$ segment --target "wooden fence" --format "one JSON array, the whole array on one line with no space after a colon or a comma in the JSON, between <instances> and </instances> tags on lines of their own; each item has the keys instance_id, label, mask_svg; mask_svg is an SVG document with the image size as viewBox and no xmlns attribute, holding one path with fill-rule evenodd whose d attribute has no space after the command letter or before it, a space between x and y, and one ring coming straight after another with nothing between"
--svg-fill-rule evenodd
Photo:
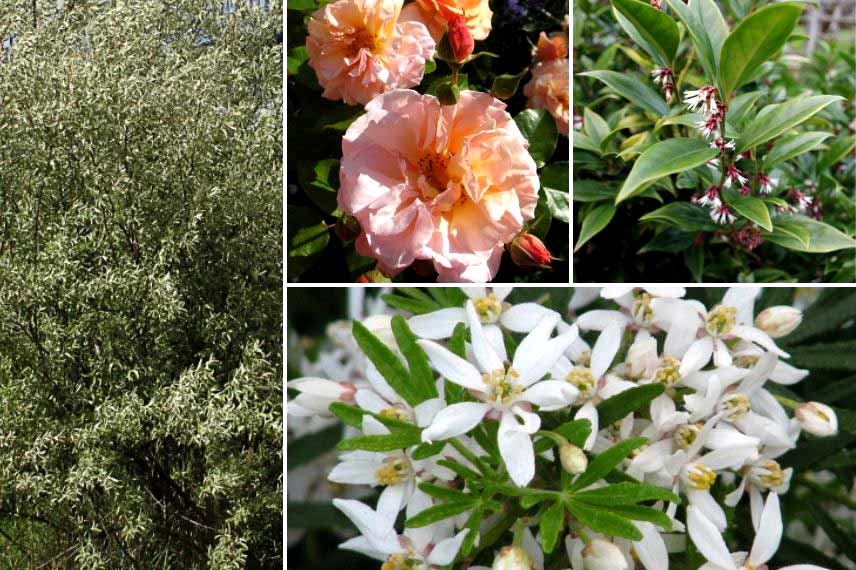
<instances>
[{"instance_id":1,"label":"wooden fence","mask_svg":"<svg viewBox=\"0 0 856 570\"><path fill-rule=\"evenodd\" d=\"M805 27L806 33L809 37L806 47L806 55L812 54L819 39L827 39L840 36L842 31L847 32L853 42L853 34L856 29L856 0L820 0L815 4L809 4L802 18L802 23Z\"/></svg>"}]
</instances>

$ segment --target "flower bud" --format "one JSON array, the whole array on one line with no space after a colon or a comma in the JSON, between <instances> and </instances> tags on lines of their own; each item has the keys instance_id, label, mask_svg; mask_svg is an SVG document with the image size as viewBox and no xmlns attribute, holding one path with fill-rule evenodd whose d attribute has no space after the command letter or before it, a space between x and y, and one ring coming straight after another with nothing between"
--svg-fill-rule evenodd
<instances>
[{"instance_id":1,"label":"flower bud","mask_svg":"<svg viewBox=\"0 0 856 570\"><path fill-rule=\"evenodd\" d=\"M509 250L512 260L515 264L523 268L531 269L549 267L552 257L549 251L540 239L529 233L521 233L511 242Z\"/></svg>"},{"instance_id":2,"label":"flower bud","mask_svg":"<svg viewBox=\"0 0 856 570\"><path fill-rule=\"evenodd\" d=\"M514 546L508 546L501 549L492 566L492 570L532 570L533 566L532 562L528 554L522 548Z\"/></svg>"},{"instance_id":3,"label":"flower bud","mask_svg":"<svg viewBox=\"0 0 856 570\"><path fill-rule=\"evenodd\" d=\"M548 61L566 58L568 53L567 37L561 33L552 35L552 37L548 37L544 32L541 32L538 40L537 49L537 56L539 61Z\"/></svg>"},{"instance_id":4,"label":"flower bud","mask_svg":"<svg viewBox=\"0 0 856 570\"><path fill-rule=\"evenodd\" d=\"M460 91L458 85L451 82L451 79L440 84L437 89L436 94L437 98L441 105L446 106L454 105L459 101Z\"/></svg>"},{"instance_id":5,"label":"flower bud","mask_svg":"<svg viewBox=\"0 0 856 570\"><path fill-rule=\"evenodd\" d=\"M838 432L838 426L837 415L829 406L816 402L810 402L799 405L795 410L795 414L803 429L811 434L823 437L836 435Z\"/></svg>"},{"instance_id":6,"label":"flower bud","mask_svg":"<svg viewBox=\"0 0 856 570\"><path fill-rule=\"evenodd\" d=\"M460 63L466 60L472 53L474 49L474 41L470 31L467 25L466 18L460 15L454 15L448 21L448 35L450 46L454 55L454 61Z\"/></svg>"},{"instance_id":7,"label":"flower bud","mask_svg":"<svg viewBox=\"0 0 856 570\"><path fill-rule=\"evenodd\" d=\"M565 443L560 448L560 457L562 466L569 474L579 474L584 472L587 468L588 464L588 460L582 449L570 443Z\"/></svg>"},{"instance_id":8,"label":"flower bud","mask_svg":"<svg viewBox=\"0 0 856 570\"><path fill-rule=\"evenodd\" d=\"M583 565L585 570L628 570L627 562L620 550L615 544L601 539L594 539L584 547L582 552L583 560Z\"/></svg>"},{"instance_id":9,"label":"flower bud","mask_svg":"<svg viewBox=\"0 0 856 570\"><path fill-rule=\"evenodd\" d=\"M802 313L800 310L790 306L775 306L766 309L757 315L755 322L755 326L768 334L771 338L779 338L787 335L799 326L802 320Z\"/></svg>"}]
</instances>

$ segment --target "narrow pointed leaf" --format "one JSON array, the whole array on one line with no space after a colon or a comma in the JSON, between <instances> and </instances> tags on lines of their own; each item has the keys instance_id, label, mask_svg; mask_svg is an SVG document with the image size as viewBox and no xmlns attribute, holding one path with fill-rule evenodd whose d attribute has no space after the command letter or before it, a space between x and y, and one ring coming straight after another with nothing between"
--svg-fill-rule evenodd
<instances>
[{"instance_id":1,"label":"narrow pointed leaf","mask_svg":"<svg viewBox=\"0 0 856 570\"><path fill-rule=\"evenodd\" d=\"M669 112L670 107L660 95L651 87L634 76L607 70L595 70L577 74L581 76L592 77L605 83L620 95L646 111L665 117Z\"/></svg>"},{"instance_id":2,"label":"narrow pointed leaf","mask_svg":"<svg viewBox=\"0 0 856 570\"><path fill-rule=\"evenodd\" d=\"M540 525L540 533L541 545L545 553L551 553L555 547L564 524L564 519L565 509L562 501L557 501L542 514Z\"/></svg>"},{"instance_id":3,"label":"narrow pointed leaf","mask_svg":"<svg viewBox=\"0 0 856 570\"><path fill-rule=\"evenodd\" d=\"M690 169L705 163L718 155L718 150L711 148L705 140L693 138L691 139L678 137L655 144L643 152L636 161L622 186L616 199L617 204L640 193L649 186L658 180L668 175Z\"/></svg>"},{"instance_id":4,"label":"narrow pointed leaf","mask_svg":"<svg viewBox=\"0 0 856 570\"><path fill-rule=\"evenodd\" d=\"M416 342L417 338L410 329L402 316L397 315L392 318L391 327L400 351L406 358L410 371L411 385L421 402L438 396L434 375L431 369L429 361L424 351Z\"/></svg>"},{"instance_id":5,"label":"narrow pointed leaf","mask_svg":"<svg viewBox=\"0 0 856 570\"><path fill-rule=\"evenodd\" d=\"M393 389L411 406L415 406L424 400L414 388L409 373L396 354L362 324L358 321L353 322L353 336L360 347Z\"/></svg>"},{"instance_id":6,"label":"narrow pointed leaf","mask_svg":"<svg viewBox=\"0 0 856 570\"><path fill-rule=\"evenodd\" d=\"M856 248L856 240L830 225L811 219L793 215L787 222L808 231L810 238L808 245L788 234L777 232L775 227L773 233L763 234L764 239L789 249L811 253L826 253L839 250Z\"/></svg>"},{"instance_id":7,"label":"narrow pointed leaf","mask_svg":"<svg viewBox=\"0 0 856 570\"><path fill-rule=\"evenodd\" d=\"M665 389L664 385L659 383L653 383L629 389L608 398L597 406L600 426L607 426L624 418L627 414L639 410L647 409L648 404L655 398L663 393Z\"/></svg>"},{"instance_id":8,"label":"narrow pointed leaf","mask_svg":"<svg viewBox=\"0 0 856 570\"><path fill-rule=\"evenodd\" d=\"M614 205L610 204L602 204L590 212L582 221L579 234L577 237L577 242L574 251L578 251L581 247L593 237L607 226L615 214L616 209Z\"/></svg>"},{"instance_id":9,"label":"narrow pointed leaf","mask_svg":"<svg viewBox=\"0 0 856 570\"><path fill-rule=\"evenodd\" d=\"M735 152L739 153L751 149L780 135L797 125L803 122L832 103L842 99L840 96L830 95L819 95L808 97L799 97L782 103L769 105L763 108L756 117L743 130L742 135L738 140Z\"/></svg>"},{"instance_id":10,"label":"narrow pointed leaf","mask_svg":"<svg viewBox=\"0 0 856 570\"><path fill-rule=\"evenodd\" d=\"M679 44L679 31L676 22L664 12L647 3L636 0L612 0L612 4L635 28L638 34L642 36L649 45L649 49L653 48L666 64L666 66L671 67Z\"/></svg>"},{"instance_id":11,"label":"narrow pointed leaf","mask_svg":"<svg viewBox=\"0 0 856 570\"><path fill-rule=\"evenodd\" d=\"M568 508L573 516L579 520L583 525L595 531L611 536L624 538L635 541L642 539L643 535L630 520L626 518L598 507L593 507L581 502L573 501L568 501Z\"/></svg>"},{"instance_id":12,"label":"narrow pointed leaf","mask_svg":"<svg viewBox=\"0 0 856 570\"><path fill-rule=\"evenodd\" d=\"M583 489L600 480L634 450L648 442L646 438L634 438L620 442L595 457L589 464L588 469L577 478L571 486L572 491Z\"/></svg>"},{"instance_id":13,"label":"narrow pointed leaf","mask_svg":"<svg viewBox=\"0 0 856 570\"><path fill-rule=\"evenodd\" d=\"M764 168L769 169L773 166L786 161L798 155L809 151L820 145L824 140L832 135L831 133L819 132L806 132L784 137L778 141L774 147L764 156L763 161Z\"/></svg>"}]
</instances>

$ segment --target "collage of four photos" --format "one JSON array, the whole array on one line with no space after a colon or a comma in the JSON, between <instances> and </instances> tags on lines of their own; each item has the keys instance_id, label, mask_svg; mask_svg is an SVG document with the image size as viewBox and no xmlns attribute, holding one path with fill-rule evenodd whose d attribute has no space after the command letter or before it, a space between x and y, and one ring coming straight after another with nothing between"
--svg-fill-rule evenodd
<instances>
[{"instance_id":1,"label":"collage of four photos","mask_svg":"<svg viewBox=\"0 0 856 570\"><path fill-rule=\"evenodd\" d=\"M0 0L0 330L0 570L80 569L505 570L856 570L856 1L844 0Z\"/></svg>"}]
</instances>

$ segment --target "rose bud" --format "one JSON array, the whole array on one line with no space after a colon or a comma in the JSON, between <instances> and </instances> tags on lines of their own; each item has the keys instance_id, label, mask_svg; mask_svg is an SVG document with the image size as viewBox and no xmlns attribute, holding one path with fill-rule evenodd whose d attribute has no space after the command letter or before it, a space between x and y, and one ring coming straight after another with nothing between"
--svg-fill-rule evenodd
<instances>
[{"instance_id":1,"label":"rose bud","mask_svg":"<svg viewBox=\"0 0 856 570\"><path fill-rule=\"evenodd\" d=\"M803 429L813 435L822 437L833 436L838 433L838 426L837 415L829 406L816 402L809 402L800 405L796 408L795 413L796 417Z\"/></svg>"},{"instance_id":2,"label":"rose bud","mask_svg":"<svg viewBox=\"0 0 856 570\"><path fill-rule=\"evenodd\" d=\"M474 49L474 41L467 25L466 18L460 15L453 15L448 21L448 39L454 55L454 61L459 63L465 61L472 53Z\"/></svg>"},{"instance_id":3,"label":"rose bud","mask_svg":"<svg viewBox=\"0 0 856 570\"><path fill-rule=\"evenodd\" d=\"M571 474L579 474L584 472L587 468L588 464L588 460L582 449L570 443L565 443L560 448L560 458L563 469Z\"/></svg>"},{"instance_id":4,"label":"rose bud","mask_svg":"<svg viewBox=\"0 0 856 570\"><path fill-rule=\"evenodd\" d=\"M566 58L568 54L567 40L564 34L556 34L549 38L544 32L541 32L538 40L537 49L537 57L539 61L549 61Z\"/></svg>"},{"instance_id":5,"label":"rose bud","mask_svg":"<svg viewBox=\"0 0 856 570\"><path fill-rule=\"evenodd\" d=\"M582 552L583 560L583 565L585 570L627 570L628 566L626 560L618 547L612 543L601 539L594 539L584 547Z\"/></svg>"},{"instance_id":6,"label":"rose bud","mask_svg":"<svg viewBox=\"0 0 856 570\"><path fill-rule=\"evenodd\" d=\"M521 233L511 242L509 250L513 262L520 267L529 269L536 268L544 268L550 265L552 257L549 251L540 239L529 233Z\"/></svg>"},{"instance_id":7,"label":"rose bud","mask_svg":"<svg viewBox=\"0 0 856 570\"><path fill-rule=\"evenodd\" d=\"M492 570L532 570L533 566L532 562L529 556L522 548L513 546L508 546L502 548L493 563Z\"/></svg>"},{"instance_id":8,"label":"rose bud","mask_svg":"<svg viewBox=\"0 0 856 570\"><path fill-rule=\"evenodd\" d=\"M798 327L802 320L802 313L800 310L790 306L775 306L766 309L757 315L755 322L755 326L768 334L771 338L779 338L785 336Z\"/></svg>"}]
</instances>

